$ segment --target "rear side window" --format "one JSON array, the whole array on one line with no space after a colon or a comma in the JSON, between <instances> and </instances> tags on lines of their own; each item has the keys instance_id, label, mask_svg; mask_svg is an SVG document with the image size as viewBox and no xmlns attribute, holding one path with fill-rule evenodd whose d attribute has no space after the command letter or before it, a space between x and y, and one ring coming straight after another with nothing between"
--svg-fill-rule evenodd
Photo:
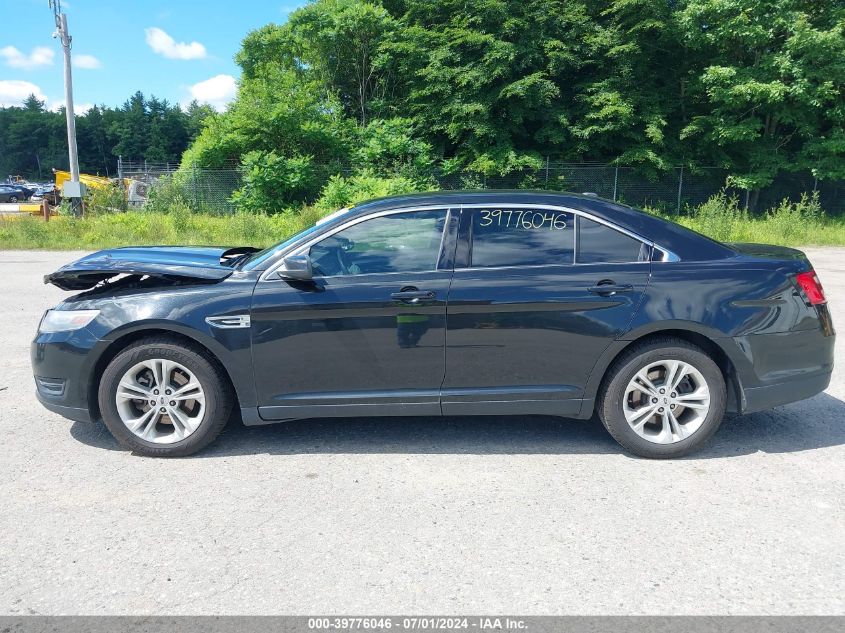
<instances>
[{"instance_id":1,"label":"rear side window","mask_svg":"<svg viewBox=\"0 0 845 633\"><path fill-rule=\"evenodd\" d=\"M617 263L649 261L650 246L642 242L610 227L583 217L578 217L578 232L577 263L587 264L592 263Z\"/></svg>"},{"instance_id":2,"label":"rear side window","mask_svg":"<svg viewBox=\"0 0 845 633\"><path fill-rule=\"evenodd\" d=\"M541 209L524 209L490 208L474 210L471 223L472 245L470 259L472 267L523 266L560 264L572 264L574 253L574 219L572 213Z\"/></svg>"}]
</instances>

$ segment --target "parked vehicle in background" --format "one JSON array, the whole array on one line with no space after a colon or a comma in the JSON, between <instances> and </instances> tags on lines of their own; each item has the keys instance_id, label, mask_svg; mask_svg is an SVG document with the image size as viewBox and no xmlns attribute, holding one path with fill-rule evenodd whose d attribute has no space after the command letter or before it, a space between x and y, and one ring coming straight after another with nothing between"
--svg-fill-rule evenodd
<instances>
[{"instance_id":1,"label":"parked vehicle in background","mask_svg":"<svg viewBox=\"0 0 845 633\"><path fill-rule=\"evenodd\" d=\"M6 187L17 191L19 195L18 196L18 201L22 201L21 202L29 200L35 192L35 190L27 186L16 183L3 185Z\"/></svg>"},{"instance_id":2,"label":"parked vehicle in background","mask_svg":"<svg viewBox=\"0 0 845 633\"><path fill-rule=\"evenodd\" d=\"M315 417L538 414L590 419L596 413L612 436L633 454L656 458L678 457L702 446L718 428L725 411L752 412L807 398L825 389L831 378L835 335L824 293L810 262L801 251L775 246L719 243L663 219L595 197L553 193L488 191L421 194L375 200L335 214L272 248L133 247L98 252L65 266L44 279L62 289L83 291L44 314L31 350L38 399L49 409L74 420L101 419L121 444L147 456L181 456L202 449L224 428L233 407L247 426Z\"/></svg>"},{"instance_id":3,"label":"parked vehicle in background","mask_svg":"<svg viewBox=\"0 0 845 633\"><path fill-rule=\"evenodd\" d=\"M47 184L49 185L39 186L36 190L30 201L39 202L46 199L51 206L57 206L61 200L61 196L54 184Z\"/></svg>"},{"instance_id":4,"label":"parked vehicle in background","mask_svg":"<svg viewBox=\"0 0 845 633\"><path fill-rule=\"evenodd\" d=\"M0 202L11 203L23 202L26 199L23 193L17 188L10 185L4 185L0 184Z\"/></svg>"}]
</instances>

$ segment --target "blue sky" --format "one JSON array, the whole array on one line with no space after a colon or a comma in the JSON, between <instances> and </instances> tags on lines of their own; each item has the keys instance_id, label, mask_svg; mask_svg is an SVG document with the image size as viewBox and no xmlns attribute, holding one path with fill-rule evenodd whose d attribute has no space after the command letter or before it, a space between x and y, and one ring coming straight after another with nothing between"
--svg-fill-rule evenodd
<instances>
[{"instance_id":1,"label":"blue sky","mask_svg":"<svg viewBox=\"0 0 845 633\"><path fill-rule=\"evenodd\" d=\"M243 38L251 30L271 22L283 23L291 11L304 4L306 0L169 0L68 0L62 4L73 40L74 103L83 110L92 104L118 106L137 90L177 103L186 103L195 98L221 109L233 97L239 70L233 60ZM7 28L0 29L0 106L18 105L29 93L34 93L54 109L63 104L63 58L60 43L51 37L55 28L47 0L0 0L0 13Z\"/></svg>"}]
</instances>

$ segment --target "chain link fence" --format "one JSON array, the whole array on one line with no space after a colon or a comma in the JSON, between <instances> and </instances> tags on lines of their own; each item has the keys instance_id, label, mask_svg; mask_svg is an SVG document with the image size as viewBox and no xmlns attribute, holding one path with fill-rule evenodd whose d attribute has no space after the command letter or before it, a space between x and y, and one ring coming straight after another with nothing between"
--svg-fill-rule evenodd
<instances>
[{"instance_id":1,"label":"chain link fence","mask_svg":"<svg viewBox=\"0 0 845 633\"><path fill-rule=\"evenodd\" d=\"M146 161L129 161L118 159L118 178L144 183L147 187L143 198L128 200L132 206L143 206L153 187L160 186L166 182L179 189L180 197L193 211L220 214L232 213L237 210L232 200L233 193L243 185L242 173L235 165L220 169L200 168L196 166L180 169L180 163L154 163Z\"/></svg>"},{"instance_id":2,"label":"chain link fence","mask_svg":"<svg viewBox=\"0 0 845 633\"><path fill-rule=\"evenodd\" d=\"M750 195L746 190L726 187L727 170L719 168L672 168L654 177L647 177L635 168L605 164L571 163L547 161L542 167L515 171L502 175L486 175L475 172L456 172L446 173L436 168L431 175L436 188L444 190L473 189L541 189L595 194L601 197L638 207L648 206L680 214L688 207L699 205L721 190L737 197L743 205L748 206ZM243 185L243 174L235 164L221 169L182 167L176 163L154 163L119 160L118 167L119 176L144 183L147 190L160 184L162 177L170 177L170 183L180 188L181 196L194 211L221 214L236 211L231 195ZM760 191L756 206L760 210L773 207L785 198L797 201L804 194L818 193L822 208L831 215L845 214L845 181L818 181L809 173L788 173L781 175L769 186ZM351 167L315 166L326 181L331 174L349 176L356 171ZM141 197L133 203L140 207L145 202Z\"/></svg>"}]
</instances>

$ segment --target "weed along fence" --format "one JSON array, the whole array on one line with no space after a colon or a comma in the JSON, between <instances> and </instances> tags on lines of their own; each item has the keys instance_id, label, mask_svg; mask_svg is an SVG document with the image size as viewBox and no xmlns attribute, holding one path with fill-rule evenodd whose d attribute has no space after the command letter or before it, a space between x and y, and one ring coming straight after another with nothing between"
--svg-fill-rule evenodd
<instances>
[{"instance_id":1,"label":"weed along fence","mask_svg":"<svg viewBox=\"0 0 845 633\"><path fill-rule=\"evenodd\" d=\"M674 167L650 179L633 167L597 164L548 162L541 168L524 170L501 176L488 176L467 172L445 175L436 173L434 177L442 189L479 188L533 188L594 193L601 197L640 207L647 206L681 214L686 207L699 205L723 189L739 199L742 206L748 206L749 191L726 187L728 171L720 168L698 168L694 170L684 167ZM756 209L772 208L785 198L799 200L803 194L817 191L823 208L830 214L845 214L845 182L818 181L810 173L800 174L782 174L768 187L761 189Z\"/></svg>"},{"instance_id":2,"label":"weed along fence","mask_svg":"<svg viewBox=\"0 0 845 633\"><path fill-rule=\"evenodd\" d=\"M181 198L193 211L217 214L233 213L237 209L231 199L234 192L242 186L243 182L241 171L234 166L228 168L218 169L201 168L194 166L180 169L179 163L150 163L146 161L125 161L119 158L118 171L122 178L144 182L151 188L161 184L161 179L166 177L168 184L178 188ZM139 201L135 206L142 206L143 202Z\"/></svg>"},{"instance_id":3,"label":"weed along fence","mask_svg":"<svg viewBox=\"0 0 845 633\"><path fill-rule=\"evenodd\" d=\"M749 191L726 187L728 172L721 168L702 168L674 167L650 177L633 167L602 164L556 162L547 160L542 166L493 175L469 171L447 172L435 167L430 174L431 189L544 189L561 191L586 192L634 206L658 208L667 213L682 213L689 206L699 205L723 189L738 198L741 206L749 206ZM215 214L227 214L237 211L232 195L244 185L243 173L236 165L213 169L169 163L154 163L120 160L117 167L120 177L143 182L151 189L165 184L177 191L180 200L193 211ZM798 201L802 194L817 192L823 209L831 215L845 214L845 181L818 181L809 173L786 173L780 175L771 185L760 190L755 210L772 208L785 198ZM324 182L334 175L348 176L356 172L353 166L317 165L313 167L317 181ZM138 200L134 206L143 206L143 200Z\"/></svg>"}]
</instances>

